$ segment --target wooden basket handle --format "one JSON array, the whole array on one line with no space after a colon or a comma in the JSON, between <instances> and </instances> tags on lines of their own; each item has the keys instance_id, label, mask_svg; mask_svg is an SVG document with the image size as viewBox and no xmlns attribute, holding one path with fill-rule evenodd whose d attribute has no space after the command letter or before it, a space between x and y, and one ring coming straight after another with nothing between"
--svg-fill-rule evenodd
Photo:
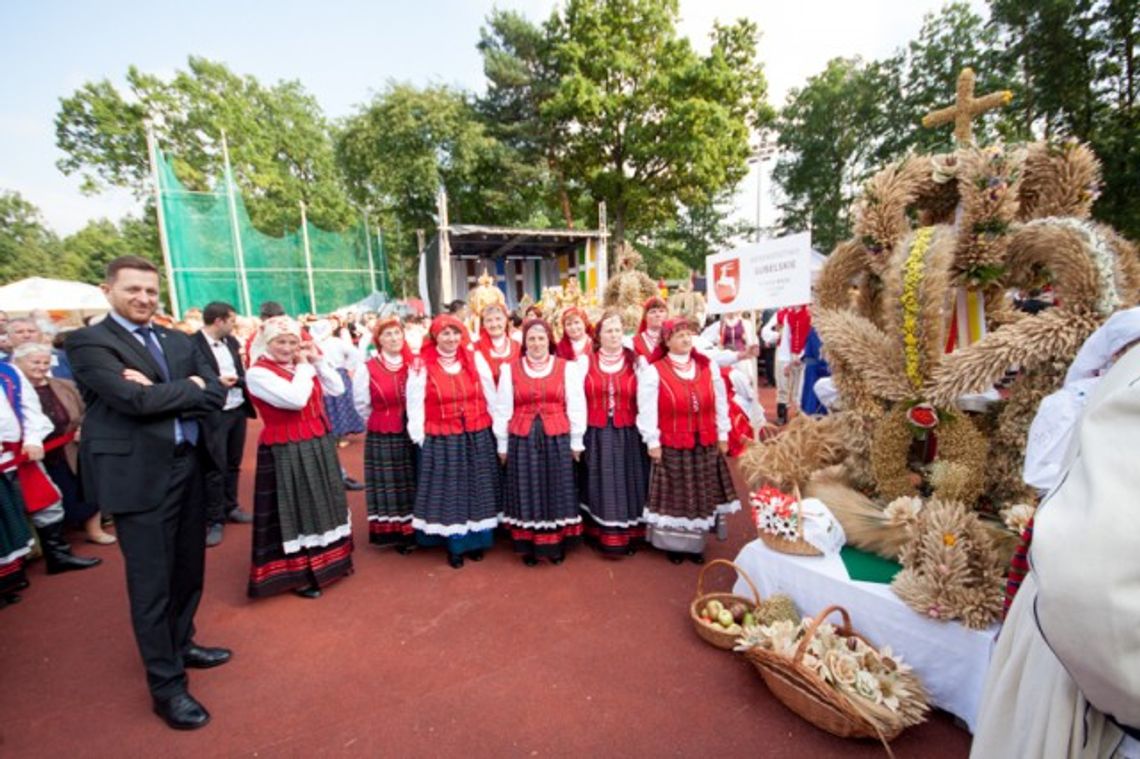
<instances>
[{"instance_id":1,"label":"wooden basket handle","mask_svg":"<svg viewBox=\"0 0 1140 759\"><path fill-rule=\"evenodd\" d=\"M837 605L827 607L817 615L805 629L805 633L798 646L793 657L793 662L797 665L801 664L803 657L807 650L818 629L825 619L832 613L837 611L842 615L844 628L850 632L851 626L849 614L844 608Z\"/></svg>"},{"instance_id":2,"label":"wooden basket handle","mask_svg":"<svg viewBox=\"0 0 1140 759\"><path fill-rule=\"evenodd\" d=\"M707 571L714 566L719 565L724 565L733 568L736 572L746 583L752 592L755 606L759 606L761 602L760 594L754 583L744 570L736 564L726 559L716 559L703 566L698 576L698 580L696 592L696 598L705 595L703 585L704 576Z\"/></svg>"}]
</instances>

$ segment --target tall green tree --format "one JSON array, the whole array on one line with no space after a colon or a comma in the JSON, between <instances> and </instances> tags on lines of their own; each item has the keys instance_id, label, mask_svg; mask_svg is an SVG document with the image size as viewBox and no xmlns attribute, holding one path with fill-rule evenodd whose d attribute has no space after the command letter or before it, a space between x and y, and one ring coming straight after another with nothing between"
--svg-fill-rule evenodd
<instances>
[{"instance_id":1,"label":"tall green tree","mask_svg":"<svg viewBox=\"0 0 1140 759\"><path fill-rule=\"evenodd\" d=\"M565 141L562 167L567 177L579 182L592 201L606 201L615 241L620 244L629 233L646 232L674 218L681 206L707 204L723 188L735 186L746 174L750 130L766 125L772 113L765 103L766 81L756 56L757 26L748 20L714 27L709 55L698 56L688 40L677 35L678 3L674 0L572 0L545 25L559 82L554 93L541 107L541 115L557 123Z\"/></svg>"},{"instance_id":2,"label":"tall green tree","mask_svg":"<svg viewBox=\"0 0 1140 759\"><path fill-rule=\"evenodd\" d=\"M487 86L484 94L476 99L475 108L478 116L490 134L512 150L520 163L531 168L532 174L525 186L515 190L531 194L536 210L555 218L560 215L564 226L575 226L577 204L581 197L581 184L567 175L565 168L565 124L552 117L545 109L557 90L560 76L553 54L553 41L548 26L535 25L516 11L493 10L481 31L478 49L482 57Z\"/></svg>"},{"instance_id":3,"label":"tall green tree","mask_svg":"<svg viewBox=\"0 0 1140 759\"><path fill-rule=\"evenodd\" d=\"M773 179L779 185L783 199L779 204L784 231L811 230L813 246L829 252L836 243L850 235L850 209L860 183L871 170L869 159L875 156L882 113L878 99L882 89L881 71L868 67L861 59L834 58L830 61L823 72L810 78L803 87L791 90L777 122L780 156L773 171Z\"/></svg>"},{"instance_id":4,"label":"tall green tree","mask_svg":"<svg viewBox=\"0 0 1140 759\"><path fill-rule=\"evenodd\" d=\"M526 188L540 181L541 173L520 160L511 148L492 137L478 118L469 95L445 86L433 86L421 89L405 84L392 84L340 125L336 145L337 156L352 200L371 209L390 237L389 258L414 259L414 230L431 229L436 223L438 189L447 190L450 223L547 224L534 218L534 194ZM399 272L412 271L398 261L394 265Z\"/></svg>"},{"instance_id":5,"label":"tall green tree","mask_svg":"<svg viewBox=\"0 0 1140 759\"><path fill-rule=\"evenodd\" d=\"M306 202L310 221L328 229L341 229L358 221L358 214L350 207L337 172L330 129L316 100L297 81L283 81L267 87L251 76L239 76L223 64L191 56L187 68L166 79L129 67L124 92L107 80L86 83L70 96L63 98L55 121L57 146L66 154L56 165L67 175L80 174L85 191L94 192L107 185L130 188L139 198L147 196L150 171L145 135L147 121L153 124L161 147L172 155L179 178L193 189L208 190L222 173L221 135L226 133L235 181L242 192L253 223L266 233L279 235L296 229L300 222L299 202Z\"/></svg>"},{"instance_id":6,"label":"tall green tree","mask_svg":"<svg viewBox=\"0 0 1140 759\"><path fill-rule=\"evenodd\" d=\"M137 255L148 259L162 271L163 263L154 221L127 216L117 224L107 219L92 220L81 229L63 239L60 244L65 258L73 264L72 276L77 280L95 284L103 282L106 264L117 257L125 255ZM153 216L153 206L147 212Z\"/></svg>"},{"instance_id":7,"label":"tall green tree","mask_svg":"<svg viewBox=\"0 0 1140 759\"><path fill-rule=\"evenodd\" d=\"M15 191L0 191L0 285L34 276L64 278L70 276L71 263L62 259L58 239L45 225L37 207Z\"/></svg>"}]
</instances>

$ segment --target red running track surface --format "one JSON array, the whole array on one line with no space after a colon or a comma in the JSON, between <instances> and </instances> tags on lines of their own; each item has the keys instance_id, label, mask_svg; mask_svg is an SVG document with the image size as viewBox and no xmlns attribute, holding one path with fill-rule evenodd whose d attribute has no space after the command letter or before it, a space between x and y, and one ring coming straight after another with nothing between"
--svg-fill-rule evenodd
<instances>
[{"instance_id":1,"label":"red running track surface","mask_svg":"<svg viewBox=\"0 0 1140 759\"><path fill-rule=\"evenodd\" d=\"M286 595L251 602L245 595L250 531L247 525L227 525L223 545L208 551L206 589L197 620L199 642L234 648L234 660L221 668L191 671L191 691L214 714L211 725L189 734L171 731L153 714L130 629L121 560L117 547L96 547L70 535L77 552L104 557L102 567L46 578L41 561L28 569L32 584L21 603L0 612L0 757L109 756L211 757L216 756L645 756L882 757L883 749L874 742L850 742L823 733L792 714L771 696L749 664L698 639L687 618L699 568L690 562L676 567L652 549L620 561L602 558L583 545L560 566L524 567L502 539L483 562L452 571L440 551L422 550L406 557L367 545L363 496L352 492L356 572L314 601ZM929 722L903 734L892 746L898 757L965 757L971 739L948 715L936 713ZM731 558L752 535L748 515L735 514L727 543L710 542L709 558ZM241 485L244 505L251 502L254 445L251 438ZM362 444L358 441L340 453L350 472L362 472ZM710 587L729 587L730 577L710 571Z\"/></svg>"}]
</instances>

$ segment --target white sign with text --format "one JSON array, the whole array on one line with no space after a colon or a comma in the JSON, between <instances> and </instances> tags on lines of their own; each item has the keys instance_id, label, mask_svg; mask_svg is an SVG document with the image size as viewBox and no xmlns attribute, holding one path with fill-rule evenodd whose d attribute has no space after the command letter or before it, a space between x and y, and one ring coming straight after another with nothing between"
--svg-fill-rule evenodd
<instances>
[{"instance_id":1,"label":"white sign with text","mask_svg":"<svg viewBox=\"0 0 1140 759\"><path fill-rule=\"evenodd\" d=\"M708 313L713 314L808 304L811 300L811 268L812 254L810 233L803 233L748 244L733 250L711 255L706 258L706 272Z\"/></svg>"}]
</instances>

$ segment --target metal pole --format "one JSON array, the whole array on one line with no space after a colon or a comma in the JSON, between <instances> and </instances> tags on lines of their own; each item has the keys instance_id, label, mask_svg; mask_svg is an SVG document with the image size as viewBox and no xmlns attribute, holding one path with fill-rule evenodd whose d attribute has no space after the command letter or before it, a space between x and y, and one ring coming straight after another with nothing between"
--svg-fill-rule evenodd
<instances>
[{"instance_id":1,"label":"metal pole","mask_svg":"<svg viewBox=\"0 0 1140 759\"><path fill-rule=\"evenodd\" d=\"M393 295L393 290L390 279L390 273L384 244L382 228L377 225L377 235L378 251L381 275L381 284L383 291L386 295Z\"/></svg>"},{"instance_id":2,"label":"metal pole","mask_svg":"<svg viewBox=\"0 0 1140 759\"><path fill-rule=\"evenodd\" d=\"M302 236L310 300L310 305L311 313L315 315L318 314L315 293L309 237L307 227L307 219L306 204L300 200L301 222Z\"/></svg>"},{"instance_id":3,"label":"metal pole","mask_svg":"<svg viewBox=\"0 0 1140 759\"><path fill-rule=\"evenodd\" d=\"M760 242L761 238L761 214L762 192L762 177L764 161L762 158L757 164L757 190L756 213L756 243Z\"/></svg>"},{"instance_id":4,"label":"metal pole","mask_svg":"<svg viewBox=\"0 0 1140 759\"><path fill-rule=\"evenodd\" d=\"M236 204L236 197L226 135L223 129L221 135L228 200L230 213L231 229L244 312L246 316L252 316L252 306L237 215Z\"/></svg>"},{"instance_id":5,"label":"metal pole","mask_svg":"<svg viewBox=\"0 0 1140 759\"><path fill-rule=\"evenodd\" d=\"M158 170L156 144L152 125L148 122L146 126L146 138L148 151L155 191L156 211L160 245L167 276L169 295L173 315L176 320L181 319L181 313L173 266L165 224L165 216L163 207L161 182Z\"/></svg>"},{"instance_id":6,"label":"metal pole","mask_svg":"<svg viewBox=\"0 0 1140 759\"><path fill-rule=\"evenodd\" d=\"M371 234L369 228L367 209L363 209L364 231L365 237L371 288L370 292L376 292L376 279L371 244Z\"/></svg>"}]
</instances>

